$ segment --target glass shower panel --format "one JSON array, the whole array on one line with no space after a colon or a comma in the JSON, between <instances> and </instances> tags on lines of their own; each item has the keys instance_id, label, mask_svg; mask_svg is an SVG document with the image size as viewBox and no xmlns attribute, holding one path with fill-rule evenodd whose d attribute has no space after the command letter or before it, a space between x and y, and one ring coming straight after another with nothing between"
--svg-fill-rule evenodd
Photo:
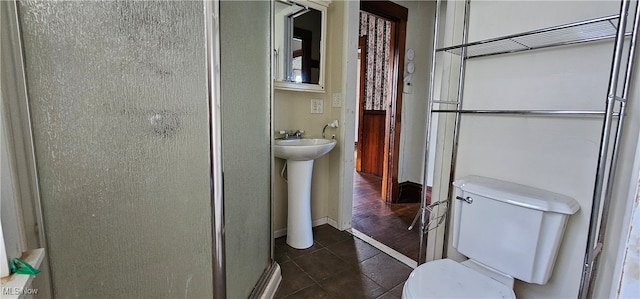
<instances>
[{"instance_id":1,"label":"glass shower panel","mask_svg":"<svg viewBox=\"0 0 640 299\"><path fill-rule=\"evenodd\" d=\"M19 1L19 13L23 36L28 88L43 212L55 296L59 298L141 298L212 297L211 209L210 204L208 107L203 3L195 1L69 1Z\"/></svg>"},{"instance_id":2,"label":"glass shower panel","mask_svg":"<svg viewBox=\"0 0 640 299\"><path fill-rule=\"evenodd\" d=\"M220 1L220 35L224 38L221 44L221 87L223 103L222 108L222 121L225 209L225 253L227 280L227 297L232 298L247 298L265 270L270 264L271 229L270 206L271 144L270 135L270 96L271 92L270 61L270 1Z\"/></svg>"}]
</instances>

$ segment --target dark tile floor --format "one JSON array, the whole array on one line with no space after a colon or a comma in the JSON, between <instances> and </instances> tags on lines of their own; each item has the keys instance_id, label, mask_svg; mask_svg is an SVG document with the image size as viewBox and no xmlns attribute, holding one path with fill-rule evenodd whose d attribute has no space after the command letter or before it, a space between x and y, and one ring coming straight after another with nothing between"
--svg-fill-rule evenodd
<instances>
[{"instance_id":1,"label":"dark tile floor","mask_svg":"<svg viewBox=\"0 0 640 299\"><path fill-rule=\"evenodd\" d=\"M308 249L300 250L292 248L286 244L286 237L277 238L275 244L275 258L281 267L282 273L282 281L274 298L401 298L403 284L412 270L411 268L393 258L370 245L346 232L340 231L328 225L323 225L314 228L314 245Z\"/></svg>"},{"instance_id":2,"label":"dark tile floor","mask_svg":"<svg viewBox=\"0 0 640 299\"><path fill-rule=\"evenodd\" d=\"M353 228L412 259L417 261L419 252L419 223L412 231L406 230L411 224L420 207L420 203L386 203L381 197L381 188L382 178L369 174L354 172L354 181L352 223Z\"/></svg>"}]
</instances>

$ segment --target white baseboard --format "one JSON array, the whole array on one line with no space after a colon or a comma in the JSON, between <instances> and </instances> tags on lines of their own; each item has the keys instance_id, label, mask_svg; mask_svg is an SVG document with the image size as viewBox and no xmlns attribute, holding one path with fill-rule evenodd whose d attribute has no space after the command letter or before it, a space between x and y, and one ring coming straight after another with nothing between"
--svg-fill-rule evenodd
<instances>
[{"instance_id":1,"label":"white baseboard","mask_svg":"<svg viewBox=\"0 0 640 299\"><path fill-rule=\"evenodd\" d=\"M312 227L320 226L321 225L328 224L337 229L338 229L338 226L336 221L328 217L324 217L312 221ZM283 229L275 230L274 233L274 238L278 238L286 235L287 234L287 230L288 229L284 228Z\"/></svg>"},{"instance_id":2,"label":"white baseboard","mask_svg":"<svg viewBox=\"0 0 640 299\"><path fill-rule=\"evenodd\" d=\"M285 228L277 230L274 231L274 238L277 238L285 236L287 232L287 229Z\"/></svg>"},{"instance_id":3,"label":"white baseboard","mask_svg":"<svg viewBox=\"0 0 640 299\"><path fill-rule=\"evenodd\" d=\"M417 262L413 260L393 249L379 242L367 235L353 228L347 230L353 235L357 237L367 243L380 250L401 262L410 267L414 269L417 267Z\"/></svg>"},{"instance_id":4,"label":"white baseboard","mask_svg":"<svg viewBox=\"0 0 640 299\"><path fill-rule=\"evenodd\" d=\"M338 226L338 225L337 221L334 220L328 217L327 218L327 224L328 224L337 229L340 230Z\"/></svg>"},{"instance_id":5,"label":"white baseboard","mask_svg":"<svg viewBox=\"0 0 640 299\"><path fill-rule=\"evenodd\" d=\"M279 285L280 284L282 280L281 270L280 265L274 262L276 268L272 273L271 277L270 277L266 287L265 287L264 291L260 296L259 298L264 299L270 299L274 298L275 295Z\"/></svg>"}]
</instances>

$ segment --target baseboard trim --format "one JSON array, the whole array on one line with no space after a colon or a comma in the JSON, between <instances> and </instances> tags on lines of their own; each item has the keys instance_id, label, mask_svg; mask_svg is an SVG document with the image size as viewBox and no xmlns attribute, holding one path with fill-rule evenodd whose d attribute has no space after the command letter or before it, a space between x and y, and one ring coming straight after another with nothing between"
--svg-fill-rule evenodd
<instances>
[{"instance_id":1,"label":"baseboard trim","mask_svg":"<svg viewBox=\"0 0 640 299\"><path fill-rule=\"evenodd\" d=\"M333 227L339 230L340 230L338 226L338 225L337 221L334 220L328 217L327 218L327 224L328 224Z\"/></svg>"},{"instance_id":2,"label":"baseboard trim","mask_svg":"<svg viewBox=\"0 0 640 299\"><path fill-rule=\"evenodd\" d=\"M421 200L422 189L422 185L414 182L407 181L405 182L399 183L398 199L397 203L419 203Z\"/></svg>"},{"instance_id":3,"label":"baseboard trim","mask_svg":"<svg viewBox=\"0 0 640 299\"><path fill-rule=\"evenodd\" d=\"M321 225L328 224L337 229L338 229L338 225L336 221L328 217L322 217L324 218L317 219L312 221L312 227L320 226ZM274 238L278 238L287 235L287 230L288 229L284 228L283 229L275 230L274 233Z\"/></svg>"},{"instance_id":4,"label":"baseboard trim","mask_svg":"<svg viewBox=\"0 0 640 299\"><path fill-rule=\"evenodd\" d=\"M261 277L249 297L250 298L270 299L274 297L279 285L282 280L281 268L277 262L273 261L271 265L264 271Z\"/></svg>"},{"instance_id":5,"label":"baseboard trim","mask_svg":"<svg viewBox=\"0 0 640 299\"><path fill-rule=\"evenodd\" d=\"M287 229L285 228L283 229L275 230L274 233L274 238L278 238L286 235L287 231Z\"/></svg>"},{"instance_id":6,"label":"baseboard trim","mask_svg":"<svg viewBox=\"0 0 640 299\"><path fill-rule=\"evenodd\" d=\"M274 261L275 268L271 275L267 284L264 291L260 297L262 299L269 299L274 298L280 283L281 283L282 279L281 269L278 263Z\"/></svg>"},{"instance_id":7,"label":"baseboard trim","mask_svg":"<svg viewBox=\"0 0 640 299\"><path fill-rule=\"evenodd\" d=\"M355 236L374 247L378 249L399 261L410 267L414 270L417 266L417 262L397 251L381 243L367 235L353 228L348 230L351 234Z\"/></svg>"}]
</instances>

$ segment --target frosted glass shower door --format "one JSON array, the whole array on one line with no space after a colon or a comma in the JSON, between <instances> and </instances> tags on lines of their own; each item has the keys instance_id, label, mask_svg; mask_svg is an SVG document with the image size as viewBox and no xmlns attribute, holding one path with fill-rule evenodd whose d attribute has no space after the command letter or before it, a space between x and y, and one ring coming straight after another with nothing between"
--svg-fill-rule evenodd
<instances>
[{"instance_id":1,"label":"frosted glass shower door","mask_svg":"<svg viewBox=\"0 0 640 299\"><path fill-rule=\"evenodd\" d=\"M27 80L42 205L54 293L57 298L212 298L212 261L207 80L203 3L195 1L69 1L19 1L19 14L24 46Z\"/></svg>"}]
</instances>

